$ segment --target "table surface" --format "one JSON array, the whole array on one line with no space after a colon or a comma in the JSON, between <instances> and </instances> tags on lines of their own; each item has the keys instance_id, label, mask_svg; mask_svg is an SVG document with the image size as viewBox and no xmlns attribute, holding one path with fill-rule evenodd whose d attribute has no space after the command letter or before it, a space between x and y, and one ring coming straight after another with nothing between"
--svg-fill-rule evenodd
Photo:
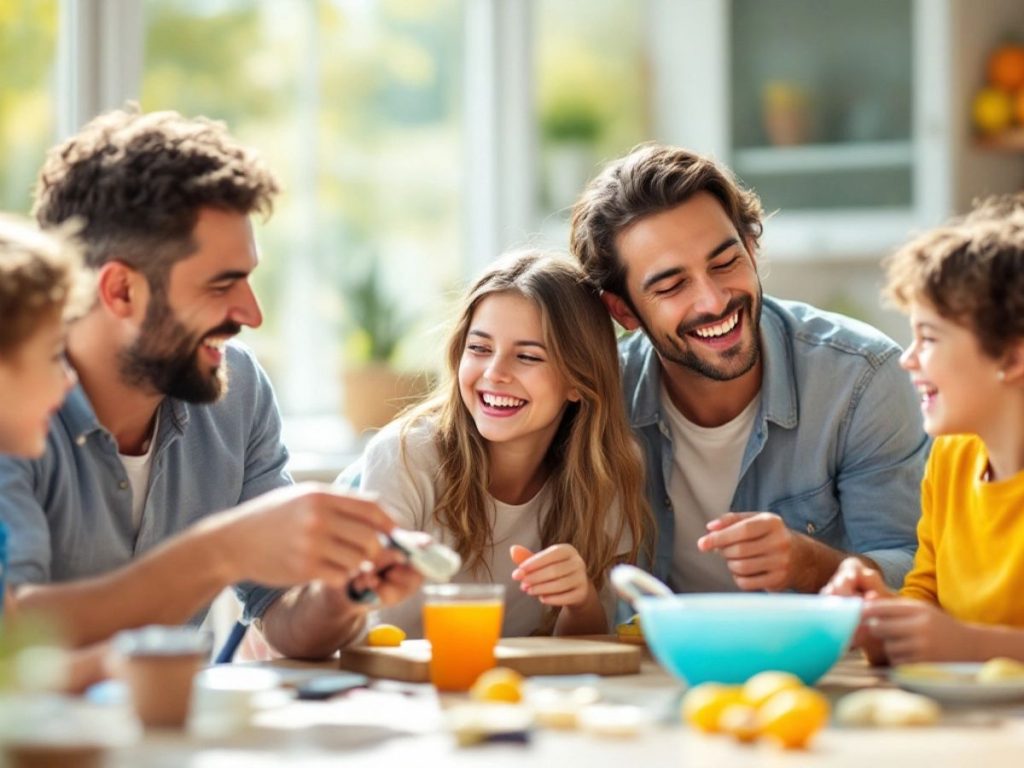
<instances>
[{"instance_id":1,"label":"table surface","mask_svg":"<svg viewBox=\"0 0 1024 768\"><path fill-rule=\"evenodd\" d=\"M725 735L704 735L682 725L677 713L683 686L648 659L638 675L602 678L599 686L605 701L641 705L651 717L653 723L634 738L602 737L575 731L534 730L527 744L486 744L461 748L444 728L443 710L466 700L465 695L438 695L431 686L380 681L325 702L294 701L258 713L250 730L227 739L200 741L177 732L149 733L135 745L109 754L109 766L192 766L206 768L259 768L263 766L397 766L401 765L492 766L554 765L593 768L604 766L744 766L749 765L877 768L958 767L970 764L979 768L1024 764L1024 704L971 708L945 707L939 724L928 727L889 729L845 728L833 724L819 733L808 750L784 751L767 742L744 746ZM852 655L842 659L817 687L834 701L842 695L863 688L889 685L885 673L870 669L862 659ZM331 665L283 661L271 663L277 667L310 672L333 669Z\"/></svg>"}]
</instances>

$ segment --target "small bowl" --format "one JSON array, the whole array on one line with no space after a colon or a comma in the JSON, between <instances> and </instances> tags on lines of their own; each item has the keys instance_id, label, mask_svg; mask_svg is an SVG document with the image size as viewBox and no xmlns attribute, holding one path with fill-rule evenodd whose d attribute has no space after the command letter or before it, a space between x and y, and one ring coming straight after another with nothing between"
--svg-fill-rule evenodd
<instances>
[{"instance_id":1,"label":"small bowl","mask_svg":"<svg viewBox=\"0 0 1024 768\"><path fill-rule=\"evenodd\" d=\"M810 686L821 678L843 654L858 623L862 602L860 598L812 595L759 593L755 594L687 594L639 598L635 602L647 644L660 663L691 686L706 682L737 684L762 671L775 670L790 672Z\"/></svg>"}]
</instances>

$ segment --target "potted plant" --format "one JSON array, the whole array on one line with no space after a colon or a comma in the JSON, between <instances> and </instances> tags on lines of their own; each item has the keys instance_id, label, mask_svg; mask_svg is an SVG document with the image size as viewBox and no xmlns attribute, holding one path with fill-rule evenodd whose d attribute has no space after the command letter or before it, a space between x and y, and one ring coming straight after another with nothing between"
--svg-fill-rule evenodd
<instances>
[{"instance_id":1,"label":"potted plant","mask_svg":"<svg viewBox=\"0 0 1024 768\"><path fill-rule=\"evenodd\" d=\"M545 98L540 112L540 127L545 149L545 177L547 199L553 208L560 209L571 205L579 195L594 169L595 159L595 145L601 135L604 119L599 97L586 88L565 88L557 88Z\"/></svg>"},{"instance_id":2,"label":"potted plant","mask_svg":"<svg viewBox=\"0 0 1024 768\"><path fill-rule=\"evenodd\" d=\"M401 341L411 326L411 319L401 312L398 301L387 295L381 282L378 263L374 258L364 274L344 285L348 322L346 365L343 372L343 413L357 433L382 427L394 418L400 410L419 399L428 391L429 382L424 374L401 373L394 365L395 355Z\"/></svg>"}]
</instances>

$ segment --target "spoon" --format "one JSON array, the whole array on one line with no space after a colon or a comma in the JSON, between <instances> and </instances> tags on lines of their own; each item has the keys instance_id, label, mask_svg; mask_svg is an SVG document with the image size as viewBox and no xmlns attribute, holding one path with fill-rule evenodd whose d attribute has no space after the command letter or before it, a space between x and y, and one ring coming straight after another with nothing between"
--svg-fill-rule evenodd
<instances>
[{"instance_id":1,"label":"spoon","mask_svg":"<svg viewBox=\"0 0 1024 768\"><path fill-rule=\"evenodd\" d=\"M624 564L613 567L609 576L612 585L621 597L635 607L636 601L642 597L670 597L674 594L670 588L651 574L635 566Z\"/></svg>"}]
</instances>

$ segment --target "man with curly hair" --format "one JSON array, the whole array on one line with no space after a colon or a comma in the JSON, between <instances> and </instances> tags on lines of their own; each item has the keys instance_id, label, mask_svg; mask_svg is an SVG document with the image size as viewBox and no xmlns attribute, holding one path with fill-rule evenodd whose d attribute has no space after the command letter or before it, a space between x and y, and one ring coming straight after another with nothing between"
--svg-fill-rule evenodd
<instances>
[{"instance_id":1,"label":"man with curly hair","mask_svg":"<svg viewBox=\"0 0 1024 768\"><path fill-rule=\"evenodd\" d=\"M263 619L267 638L286 654L327 654L359 635L367 609L347 597L353 577L391 603L416 589L420 579L379 542L394 523L375 503L318 487L291 486L276 402L267 377L248 350L230 341L244 327L258 327L263 319L249 280L258 260L249 216L269 213L279 185L260 159L229 136L223 124L167 112L147 114L121 109L101 116L50 152L39 176L34 213L44 229L76 221L87 264L96 272L96 299L91 309L68 329L67 358L80 380L50 425L46 455L36 460L0 459L0 518L10 529L9 582L15 585L20 606L58 615L74 645L101 640L119 629L153 623L181 623L201 616L212 597L234 583L248 619ZM361 574L366 560L385 575Z\"/></svg>"},{"instance_id":2,"label":"man with curly hair","mask_svg":"<svg viewBox=\"0 0 1024 768\"><path fill-rule=\"evenodd\" d=\"M678 591L773 590L818 591L848 552L881 571L889 583L898 587L912 564L922 471L928 444L921 427L915 394L899 367L899 346L873 328L845 317L762 295L757 259L763 212L758 196L738 184L728 170L706 158L680 148L649 144L610 164L587 188L573 210L571 246L617 321L633 333L620 346L628 412L647 459L647 493L657 521L657 548L652 570Z\"/></svg>"}]
</instances>

